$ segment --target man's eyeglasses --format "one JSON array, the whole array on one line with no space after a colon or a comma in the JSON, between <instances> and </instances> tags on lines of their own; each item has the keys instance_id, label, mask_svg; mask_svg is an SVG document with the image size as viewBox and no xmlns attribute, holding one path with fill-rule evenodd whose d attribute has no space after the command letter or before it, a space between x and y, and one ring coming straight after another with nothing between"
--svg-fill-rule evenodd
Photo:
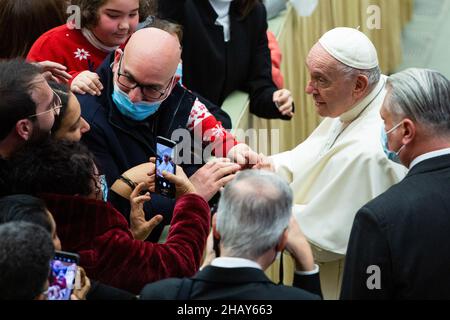
<instances>
[{"instance_id":1,"label":"man's eyeglasses","mask_svg":"<svg viewBox=\"0 0 450 320\"><path fill-rule=\"evenodd\" d=\"M128 89L131 90L139 87L144 97L149 100L157 100L165 98L170 92L172 83L174 82L175 74L171 79L165 89L161 91L151 86L144 85L140 84L133 79L129 76L121 73L121 67L123 55L122 55L119 62L118 79L119 84Z\"/></svg>"},{"instance_id":2,"label":"man's eyeglasses","mask_svg":"<svg viewBox=\"0 0 450 320\"><path fill-rule=\"evenodd\" d=\"M57 116L60 114L60 110L62 107L62 103L61 99L58 94L54 91L52 89L53 93L53 99L50 105L49 106L47 111L44 111L30 116L27 118L33 118L46 113L53 111L54 115Z\"/></svg>"}]
</instances>

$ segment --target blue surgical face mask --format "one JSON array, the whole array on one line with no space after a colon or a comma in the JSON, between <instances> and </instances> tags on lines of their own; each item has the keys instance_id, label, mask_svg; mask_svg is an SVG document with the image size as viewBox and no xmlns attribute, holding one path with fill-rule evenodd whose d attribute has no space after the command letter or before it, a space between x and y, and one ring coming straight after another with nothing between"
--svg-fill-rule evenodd
<instances>
[{"instance_id":1,"label":"blue surgical face mask","mask_svg":"<svg viewBox=\"0 0 450 320\"><path fill-rule=\"evenodd\" d=\"M382 125L381 132L381 141L383 148L384 152L389 160L402 165L399 155L405 146L404 144L397 152L390 151L388 145L388 134L389 134L396 130L403 123L401 122L395 126L387 132L386 133L384 124Z\"/></svg>"},{"instance_id":2,"label":"blue surgical face mask","mask_svg":"<svg viewBox=\"0 0 450 320\"><path fill-rule=\"evenodd\" d=\"M114 91L112 95L112 98L118 109L123 115L134 120L138 121L142 121L149 117L158 111L163 101L160 101L152 103L144 101L133 103L130 99L128 95L117 86L117 84L114 84Z\"/></svg>"},{"instance_id":3,"label":"blue surgical face mask","mask_svg":"<svg viewBox=\"0 0 450 320\"><path fill-rule=\"evenodd\" d=\"M180 77L180 80L178 81L181 86L182 84L183 68L182 63L180 62L177 67L177 69L175 75Z\"/></svg>"},{"instance_id":4,"label":"blue surgical face mask","mask_svg":"<svg viewBox=\"0 0 450 320\"><path fill-rule=\"evenodd\" d=\"M104 175L100 175L99 177L103 200L105 202L107 202L108 196L108 185L106 180L106 176Z\"/></svg>"}]
</instances>

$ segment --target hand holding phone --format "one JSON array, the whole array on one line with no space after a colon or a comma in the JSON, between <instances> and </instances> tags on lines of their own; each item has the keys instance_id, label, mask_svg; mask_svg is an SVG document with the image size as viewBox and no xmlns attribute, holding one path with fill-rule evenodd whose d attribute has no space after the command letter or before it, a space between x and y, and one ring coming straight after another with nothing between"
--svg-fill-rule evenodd
<instances>
[{"instance_id":1,"label":"hand holding phone","mask_svg":"<svg viewBox=\"0 0 450 320\"><path fill-rule=\"evenodd\" d=\"M70 253L61 251L56 251L54 257L50 263L50 269L48 293L48 300L69 300L72 292L74 288L75 278L76 277L79 260L79 255L74 253Z\"/></svg>"},{"instance_id":2,"label":"hand holding phone","mask_svg":"<svg viewBox=\"0 0 450 320\"><path fill-rule=\"evenodd\" d=\"M175 175L176 173L176 165L174 162L175 149L176 143L170 140L163 137L157 136L157 146L156 169L155 186L156 192L164 196L171 198L175 198L175 191L176 193L175 185L163 177L162 172L166 171Z\"/></svg>"}]
</instances>

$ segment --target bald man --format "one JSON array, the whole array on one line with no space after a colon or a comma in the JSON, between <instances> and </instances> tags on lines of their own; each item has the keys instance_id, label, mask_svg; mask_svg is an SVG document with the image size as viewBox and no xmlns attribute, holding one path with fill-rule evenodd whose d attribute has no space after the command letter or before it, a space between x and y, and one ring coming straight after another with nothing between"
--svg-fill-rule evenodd
<instances>
[{"instance_id":1,"label":"bald man","mask_svg":"<svg viewBox=\"0 0 450 320\"><path fill-rule=\"evenodd\" d=\"M78 95L82 111L82 116L91 125L91 131L83 136L82 140L95 155L99 163L100 173L105 174L109 187L125 171L137 165L147 162L150 157L156 157L156 137L160 136L174 140L182 140L183 157L192 159L190 147L196 142L202 147L210 147L221 154L217 156L235 155L239 157L248 151L246 144L239 144L214 116L230 119L219 107L211 105L207 108L196 95L179 85L176 70L181 57L181 47L177 37L157 28L145 28L132 35L124 49L118 49L108 57L97 71L104 88L100 96ZM163 214L167 218L164 222L169 223L174 201L153 194L151 204L146 207L150 217L153 213ZM192 174L201 167L201 163L186 163L180 164L188 175ZM122 212L127 212L128 201L119 204L114 201ZM228 165L223 175L231 174L237 169ZM157 240L158 232L152 232L153 240ZM175 130L178 134L184 128L182 138L177 134L173 136Z\"/></svg>"},{"instance_id":2,"label":"bald man","mask_svg":"<svg viewBox=\"0 0 450 320\"><path fill-rule=\"evenodd\" d=\"M346 28L336 28L323 35L310 51L306 61L306 65L311 79L306 88L306 93L313 97L317 113L325 119L306 140L290 151L276 155L267 160L277 172L288 179L294 191L295 215L306 236L312 245L315 258L321 268L321 281L325 299L338 299L342 278L344 261L351 229L355 215L360 207L385 191L404 177L406 172L404 168L388 160L384 153L380 139L380 134L383 124L379 113L386 93L386 76L382 75L379 67L376 49L368 37L356 29Z\"/></svg>"}]
</instances>

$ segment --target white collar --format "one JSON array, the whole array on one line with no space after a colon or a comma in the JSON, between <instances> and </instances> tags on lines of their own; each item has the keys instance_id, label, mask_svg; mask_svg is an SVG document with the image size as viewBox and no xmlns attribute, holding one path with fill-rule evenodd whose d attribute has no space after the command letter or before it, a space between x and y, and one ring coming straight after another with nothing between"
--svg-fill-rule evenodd
<instances>
[{"instance_id":1,"label":"white collar","mask_svg":"<svg viewBox=\"0 0 450 320\"><path fill-rule=\"evenodd\" d=\"M346 123L351 122L360 116L363 111L375 100L385 87L386 80L386 76L382 75L381 76L380 80L377 85L368 96L367 96L361 101L349 110L340 116L340 121Z\"/></svg>"},{"instance_id":2,"label":"white collar","mask_svg":"<svg viewBox=\"0 0 450 320\"><path fill-rule=\"evenodd\" d=\"M83 35L88 41L89 43L98 49L105 52L109 53L116 50L119 46L110 47L106 46L102 43L98 39L89 29L83 28L82 27L81 31Z\"/></svg>"},{"instance_id":3,"label":"white collar","mask_svg":"<svg viewBox=\"0 0 450 320\"><path fill-rule=\"evenodd\" d=\"M211 262L211 266L219 267L224 268L254 268L262 270L261 266L257 263L251 260L246 259L242 258L230 257L220 257L215 259Z\"/></svg>"},{"instance_id":4,"label":"white collar","mask_svg":"<svg viewBox=\"0 0 450 320\"><path fill-rule=\"evenodd\" d=\"M216 25L219 25L223 27L224 37L225 42L229 41L231 36L230 25L229 13L231 2L233 0L209 0L210 3L214 10L218 16L216 21Z\"/></svg>"},{"instance_id":5,"label":"white collar","mask_svg":"<svg viewBox=\"0 0 450 320\"><path fill-rule=\"evenodd\" d=\"M450 148L445 148L447 149L443 149L427 153L421 155L415 158L411 163L409 169L411 169L416 165L426 160L437 157L450 154Z\"/></svg>"}]
</instances>

